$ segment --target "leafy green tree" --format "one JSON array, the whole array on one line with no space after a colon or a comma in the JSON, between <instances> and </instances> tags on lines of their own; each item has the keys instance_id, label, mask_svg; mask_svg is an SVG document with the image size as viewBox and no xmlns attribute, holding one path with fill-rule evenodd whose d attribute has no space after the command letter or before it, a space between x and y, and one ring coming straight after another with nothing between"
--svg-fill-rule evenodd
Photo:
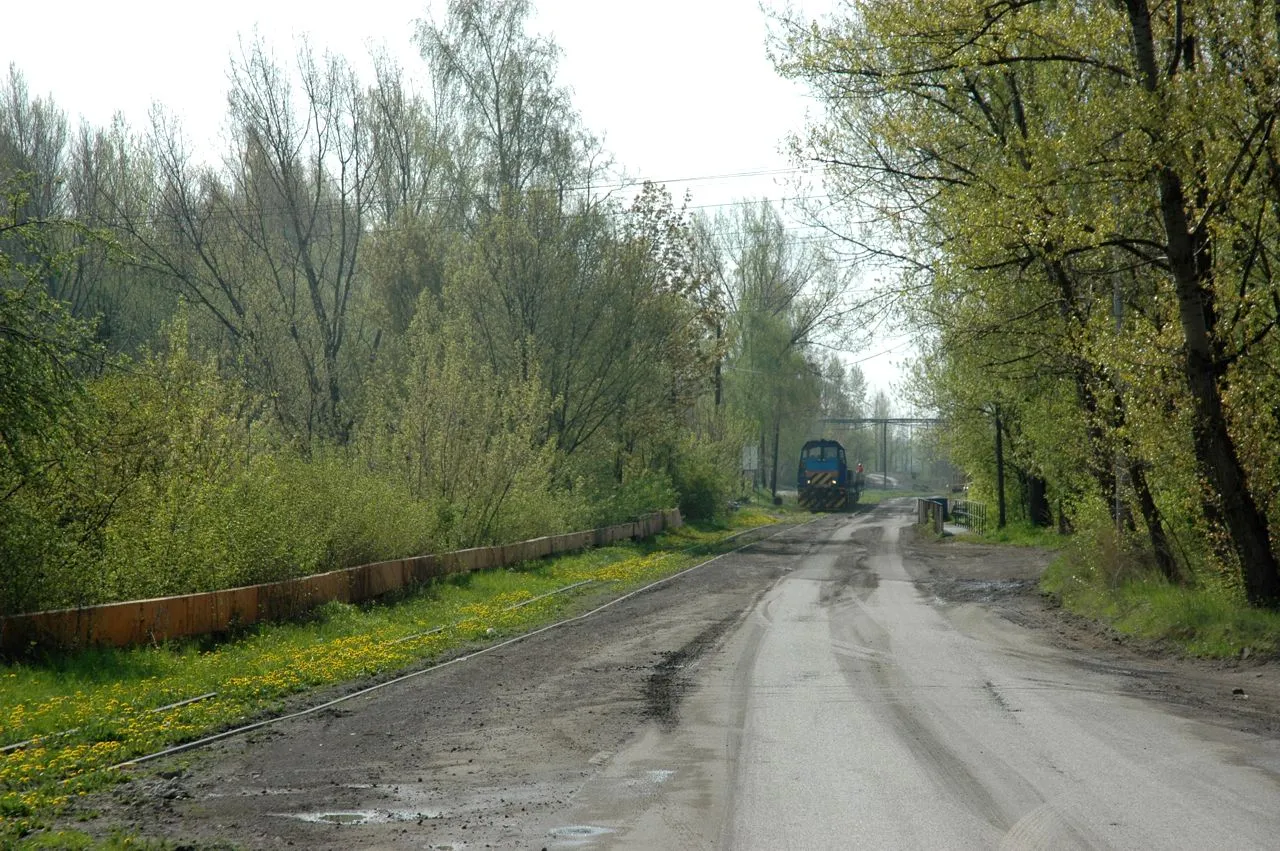
<instances>
[{"instance_id":1,"label":"leafy green tree","mask_svg":"<svg viewBox=\"0 0 1280 851\"><path fill-rule=\"evenodd\" d=\"M846 365L837 354L831 353L822 365L820 414L823 419L852 419L870 416L865 376L858 365ZM845 446L851 466L861 463L868 464L874 455L875 437L871 429L836 423L824 423L821 429L821 436L838 440Z\"/></svg>"},{"instance_id":2,"label":"leafy green tree","mask_svg":"<svg viewBox=\"0 0 1280 851\"><path fill-rule=\"evenodd\" d=\"M61 559L75 563L77 543L96 533L101 507L90 493L73 503L62 505L59 517L48 511L49 494L58 492L76 460L91 448L95 414L85 392L84 382L102 356L93 338L93 326L72 316L66 305L48 295L44 284L71 260L57 248L64 240L58 232L72 227L67 222L26 218L30 209L25 191L13 190L0 217L0 569L0 612L20 611L41 590L43 565Z\"/></svg>"},{"instance_id":3,"label":"leafy green tree","mask_svg":"<svg viewBox=\"0 0 1280 851\"><path fill-rule=\"evenodd\" d=\"M446 260L463 224L454 197L469 190L451 182L450 153L444 144L449 134L423 96L411 90L401 68L386 55L375 56L375 81L363 101L372 147L373 200L369 243L362 253L369 291L366 313L368 319L393 340L403 335L412 321L421 293L429 290L439 308ZM373 347L378 354L385 340L377 335Z\"/></svg>"},{"instance_id":4,"label":"leafy green tree","mask_svg":"<svg viewBox=\"0 0 1280 851\"><path fill-rule=\"evenodd\" d=\"M584 182L583 165L593 170L594 141L581 129L568 91L555 80L559 49L552 38L528 34L525 27L531 12L529 0L450 0L444 21L422 20L415 38L430 69L435 88L437 120L448 129L444 147L449 153L450 182L459 190L456 202L464 220L476 222L502 211L504 196L517 197L532 190L568 195Z\"/></svg>"},{"instance_id":5,"label":"leafy green tree","mask_svg":"<svg viewBox=\"0 0 1280 851\"><path fill-rule=\"evenodd\" d=\"M820 346L842 346L856 314L850 300L850 278L831 256L789 232L777 210L767 202L754 202L712 220L702 220L698 227L698 257L709 283L705 298L716 333L717 397L754 423L770 489L776 496L781 468L783 485L804 440L820 430L816 423L822 409L823 363Z\"/></svg>"},{"instance_id":6,"label":"leafy green tree","mask_svg":"<svg viewBox=\"0 0 1280 851\"><path fill-rule=\"evenodd\" d=\"M514 503L526 508L553 500L551 490L556 447L543 436L551 401L536 373L525 379L516 374L499 374L476 350L476 342L463 322L440 319L425 309L415 319L408 336L409 368L403 375L386 375L380 392L373 397L374 411L361 442L367 454L381 468L394 471L413 495L435 507L441 541L450 546L475 546L508 539L508 534L528 528L528 519L510 510Z\"/></svg>"},{"instance_id":7,"label":"leafy green tree","mask_svg":"<svg viewBox=\"0 0 1280 851\"><path fill-rule=\"evenodd\" d=\"M1276 35L1273 16L1257 7L1243 14L1237 4L1167 4L1156 10L1136 0L1120 4L854 3L846 18L813 28L793 20L782 69L813 84L830 110L803 148L827 165L833 192L849 200L857 193L878 224L878 250L909 262L908 282L931 294L947 359L963 344L991 380L1017 382L1009 399L1028 399L1035 371L1060 372L1073 385L1087 450L1077 462L1097 480L1097 497L1120 488L1138 502L1158 559L1163 549L1158 498L1174 498L1168 487L1146 481L1156 454L1144 439L1149 413L1189 406L1189 417L1164 420L1188 427L1194 473L1210 486L1201 507L1208 524L1225 530L1249 600L1264 605L1280 600L1280 584L1263 502L1251 485L1233 433L1232 387L1242 366L1270 348L1275 309L1266 293L1270 245L1264 169L1273 140ZM1178 378L1179 388L1151 380L1156 372Z\"/></svg>"},{"instance_id":8,"label":"leafy green tree","mask_svg":"<svg viewBox=\"0 0 1280 851\"><path fill-rule=\"evenodd\" d=\"M363 117L363 95L350 68L338 57L318 57L304 44L293 76L275 60L264 43L256 41L247 45L231 70L230 116L234 144L221 171L197 164L179 127L164 112L156 112L145 155L153 165L148 186L124 185L114 201L123 242L139 267L158 276L195 306L208 344L222 349L252 387L272 401L279 419L304 447L317 437L344 442L350 435L364 358L352 354L369 344L353 317L363 300L360 254L365 234L365 217L373 200L371 144Z\"/></svg>"},{"instance_id":9,"label":"leafy green tree","mask_svg":"<svg viewBox=\"0 0 1280 851\"><path fill-rule=\"evenodd\" d=\"M0 99L0 177L9 193L13 193L16 175L23 175L25 186L21 197L9 194L8 205L21 207L10 212L23 219L45 220L61 216L65 213L66 193L63 181L69 136L66 115L48 98L32 98L24 77L12 63Z\"/></svg>"},{"instance_id":10,"label":"leafy green tree","mask_svg":"<svg viewBox=\"0 0 1280 851\"><path fill-rule=\"evenodd\" d=\"M527 2L450 2L444 22L423 21L416 37L436 83L436 118L450 129L442 133L452 198L458 199L458 213L448 216L467 237L457 243L445 273L445 312L469 323L496 375L540 376L554 401L546 433L567 457L611 457L614 480L621 479L627 455L666 418L673 399L687 394L697 333L686 314L690 281L681 214L657 187L645 187L629 210L600 197L591 189L603 166L597 143L583 130L565 89L554 80L558 49L551 39L526 33Z\"/></svg>"},{"instance_id":11,"label":"leafy green tree","mask_svg":"<svg viewBox=\"0 0 1280 851\"><path fill-rule=\"evenodd\" d=\"M32 97L21 73L12 65L0 99L0 185L6 186L9 199L22 195L21 208L12 211L16 220L74 222L82 226L47 229L43 237L51 250L67 261L44 265L42 284L50 297L64 303L73 317L94 323L96 336L115 351L129 351L150 340L174 306L155 286L128 274L109 235L113 217L105 188L121 180L121 152L125 130L118 119L109 130L95 130L86 125L71 133L65 114L48 98Z\"/></svg>"}]
</instances>

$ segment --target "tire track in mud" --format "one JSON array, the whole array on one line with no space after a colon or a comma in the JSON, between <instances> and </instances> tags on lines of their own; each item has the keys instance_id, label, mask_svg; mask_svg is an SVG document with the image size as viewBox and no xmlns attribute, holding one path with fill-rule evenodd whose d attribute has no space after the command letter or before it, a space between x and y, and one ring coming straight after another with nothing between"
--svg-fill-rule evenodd
<instances>
[{"instance_id":1,"label":"tire track in mud","mask_svg":"<svg viewBox=\"0 0 1280 851\"><path fill-rule=\"evenodd\" d=\"M679 723L678 711L681 700L690 685L691 668L740 622L750 610L730 615L713 622L691 640L677 650L664 654L646 681L644 717L655 720L665 729L672 729Z\"/></svg>"}]
</instances>

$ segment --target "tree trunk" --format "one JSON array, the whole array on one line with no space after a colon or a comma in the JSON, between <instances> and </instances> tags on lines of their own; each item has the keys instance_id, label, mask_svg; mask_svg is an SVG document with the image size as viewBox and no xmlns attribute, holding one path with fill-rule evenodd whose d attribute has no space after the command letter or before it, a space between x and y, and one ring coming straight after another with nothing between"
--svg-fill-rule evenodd
<instances>
[{"instance_id":1,"label":"tree trunk","mask_svg":"<svg viewBox=\"0 0 1280 851\"><path fill-rule=\"evenodd\" d=\"M764 462L767 457L766 435L762 428L759 437L759 445L758 468L755 474L757 486L763 489L765 482L765 473Z\"/></svg>"},{"instance_id":2,"label":"tree trunk","mask_svg":"<svg viewBox=\"0 0 1280 851\"><path fill-rule=\"evenodd\" d=\"M1085 468L1096 482L1104 499L1110 499L1116 488L1116 472L1106 434L1101 424L1098 400L1094 389L1100 379L1096 366L1077 351L1073 351L1070 359L1077 397L1085 413L1085 428L1089 453L1085 461ZM1086 325L1088 320L1079 307L1078 287L1060 261L1047 261L1045 265L1046 273L1059 290L1059 312L1068 325L1080 328Z\"/></svg>"},{"instance_id":3,"label":"tree trunk","mask_svg":"<svg viewBox=\"0 0 1280 851\"><path fill-rule=\"evenodd\" d=\"M998 405L995 409L995 453L997 489L998 521L997 528L1002 529L1006 526L1007 518L1005 494L1002 424Z\"/></svg>"},{"instance_id":4,"label":"tree trunk","mask_svg":"<svg viewBox=\"0 0 1280 851\"><path fill-rule=\"evenodd\" d=\"M1183 181L1169 164L1157 166L1156 177L1169 266L1173 277L1183 339L1183 369L1194 408L1193 443L1200 469L1220 499L1225 523L1241 570L1248 601L1257 606L1280 607L1280 567L1271 549L1267 523L1252 495L1229 430L1218 383L1221 374L1214 348L1215 312L1212 291L1212 244L1207 228L1189 226ZM1159 76L1147 0L1126 0L1140 80L1149 92L1157 92ZM1158 142L1161 137L1157 128L1152 135Z\"/></svg>"},{"instance_id":5,"label":"tree trunk","mask_svg":"<svg viewBox=\"0 0 1280 851\"><path fill-rule=\"evenodd\" d=\"M1120 449L1117 453L1117 464L1125 464L1128 482L1132 487L1145 523L1156 564L1162 575L1171 582L1179 581L1178 566L1164 528L1161 513L1155 501L1145 474L1147 464L1135 457L1127 440L1121 438ZM1122 521L1131 532L1136 530L1133 513L1120 499L1121 477L1117 471L1116 479L1117 497L1113 511L1118 528ZM1123 434L1126 425L1127 405L1122 393L1113 385L1115 397L1112 430Z\"/></svg>"},{"instance_id":6,"label":"tree trunk","mask_svg":"<svg viewBox=\"0 0 1280 851\"><path fill-rule=\"evenodd\" d=\"M1175 277L1180 319L1184 338L1183 368L1194 406L1193 443L1200 468L1220 498L1225 522L1243 575L1246 593L1251 604L1273 607L1280 605L1280 568L1270 546L1267 524L1248 487L1246 477L1229 431L1218 384L1218 371L1213 353L1208 301L1212 298L1197 268L1196 253L1207 250L1207 238L1188 233L1180 180L1167 168L1161 170L1161 203L1169 246L1169 261Z\"/></svg>"},{"instance_id":7,"label":"tree trunk","mask_svg":"<svg viewBox=\"0 0 1280 851\"><path fill-rule=\"evenodd\" d=\"M1049 527L1052 523L1052 511L1047 496L1047 483L1042 477L1032 474L1027 475L1027 490L1028 516L1031 523L1038 527Z\"/></svg>"},{"instance_id":8,"label":"tree trunk","mask_svg":"<svg viewBox=\"0 0 1280 851\"><path fill-rule=\"evenodd\" d=\"M1131 460L1129 474L1148 533L1157 567L1165 578L1171 582L1178 582L1180 578L1177 564L1164 529L1161 515L1146 480L1144 466L1139 462Z\"/></svg>"},{"instance_id":9,"label":"tree trunk","mask_svg":"<svg viewBox=\"0 0 1280 851\"><path fill-rule=\"evenodd\" d=\"M720 349L723 333L721 323L717 321L715 328L716 350L716 356L714 368L714 404L717 409L723 404L723 380L722 371L723 355Z\"/></svg>"}]
</instances>

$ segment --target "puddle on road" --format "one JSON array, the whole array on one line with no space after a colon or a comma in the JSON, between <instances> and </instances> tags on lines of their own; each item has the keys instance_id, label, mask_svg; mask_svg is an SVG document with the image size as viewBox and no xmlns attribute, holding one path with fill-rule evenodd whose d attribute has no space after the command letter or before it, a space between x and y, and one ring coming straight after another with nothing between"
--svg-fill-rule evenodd
<instances>
[{"instance_id":1,"label":"puddle on road","mask_svg":"<svg viewBox=\"0 0 1280 851\"><path fill-rule=\"evenodd\" d=\"M951 578L938 581L933 586L935 599L941 602L993 602L1001 598L1023 594L1034 588L1037 584L1035 580L1019 579L958 579Z\"/></svg>"},{"instance_id":2,"label":"puddle on road","mask_svg":"<svg viewBox=\"0 0 1280 851\"><path fill-rule=\"evenodd\" d=\"M558 827L548 831L549 835L558 839L586 841L602 836L613 833L613 829L604 827L587 825L572 825L570 826Z\"/></svg>"},{"instance_id":3,"label":"puddle on road","mask_svg":"<svg viewBox=\"0 0 1280 851\"><path fill-rule=\"evenodd\" d=\"M359 810L357 811L338 811L295 813L274 813L275 816L295 819L310 823L322 823L348 825L361 825L415 822L442 818L445 814L441 811L413 811Z\"/></svg>"},{"instance_id":4,"label":"puddle on road","mask_svg":"<svg viewBox=\"0 0 1280 851\"><path fill-rule=\"evenodd\" d=\"M324 821L342 824L362 824L368 822L372 816L365 813L324 813L317 816L317 821Z\"/></svg>"},{"instance_id":5,"label":"puddle on road","mask_svg":"<svg viewBox=\"0 0 1280 851\"><path fill-rule=\"evenodd\" d=\"M629 779L624 782L626 786L639 791L643 794L654 794L658 788L675 774L674 770L650 770L645 772L639 777Z\"/></svg>"}]
</instances>

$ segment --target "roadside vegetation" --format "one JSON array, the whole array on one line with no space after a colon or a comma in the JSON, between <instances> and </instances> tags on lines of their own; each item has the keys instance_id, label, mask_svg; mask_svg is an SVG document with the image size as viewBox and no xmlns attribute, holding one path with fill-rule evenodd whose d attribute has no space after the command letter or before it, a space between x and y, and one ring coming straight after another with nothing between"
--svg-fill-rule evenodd
<instances>
[{"instance_id":1,"label":"roadside vegetation","mask_svg":"<svg viewBox=\"0 0 1280 851\"><path fill-rule=\"evenodd\" d=\"M905 490L870 487L863 490L859 497L858 505L863 506L876 505L884 501L901 498L910 498L930 495L923 491Z\"/></svg>"},{"instance_id":2,"label":"roadside vegetation","mask_svg":"<svg viewBox=\"0 0 1280 851\"><path fill-rule=\"evenodd\" d=\"M687 519L715 520L750 482L741 475L744 445L760 450L758 468L788 480L799 445L823 413L857 411L866 401L861 374L832 355L855 327L847 267L818 244L798 239L769 202L745 201L711 217L694 216L659 186L627 183L556 78L558 49L552 38L526 31L531 9L525 0L451 0L440 18L420 21L414 32L422 63L409 69L380 54L365 79L344 59L300 41L295 52L248 35L229 66L225 138L193 142L163 107L146 127L77 125L50 99L33 94L16 66L0 84L0 615L265 582L387 558L503 542L612 523L678 504Z\"/></svg>"},{"instance_id":3,"label":"roadside vegetation","mask_svg":"<svg viewBox=\"0 0 1280 851\"><path fill-rule=\"evenodd\" d=\"M969 533L948 537L947 541L1002 544L1058 552L1040 580L1040 591L1072 613L1107 626L1118 634L1150 648L1192 657L1242 660L1275 658L1280 652L1280 613L1248 605L1230 575L1204 579L1194 586L1167 582L1149 562L1151 557L1129 539L1104 528L1092 540L1082 535L1066 536L1023 520L981 534Z\"/></svg>"},{"instance_id":4,"label":"roadside vegetation","mask_svg":"<svg viewBox=\"0 0 1280 851\"><path fill-rule=\"evenodd\" d=\"M1023 520L1009 523L1003 527L991 529L982 535L965 535L960 537L961 541L970 537L976 540L1013 546L1032 547L1053 550L1060 549L1068 544L1069 540L1056 532Z\"/></svg>"},{"instance_id":5,"label":"roadside vegetation","mask_svg":"<svg viewBox=\"0 0 1280 851\"><path fill-rule=\"evenodd\" d=\"M921 350L907 389L915 404L947 422L936 436L998 528L1020 520L1073 535L1072 556L1049 582L1067 606L1137 634L1175 639L1190 652L1220 655L1275 647L1270 610L1280 609L1280 452L1279 372L1280 264L1280 31L1272 7L1234 2L924 3L907 0L852 0L818 23L784 12L777 17L776 63L782 74L805 85L824 109L793 142L799 157L824 164L825 209L855 248L895 269L891 292Z\"/></svg>"},{"instance_id":6,"label":"roadside vegetation","mask_svg":"<svg viewBox=\"0 0 1280 851\"><path fill-rule=\"evenodd\" d=\"M774 522L777 516L749 506L733 513L725 524L682 527L650 540L497 570L473 572L423 586L397 600L366 606L329 603L304 622L266 625L220 641L193 641L126 650L93 649L0 666L0 746L27 743L0 755L0 845L44 827L72 799L115 782L122 774L109 768L128 759L301 705L295 698L328 686L375 680L522 633L698 563L734 534Z\"/></svg>"},{"instance_id":7,"label":"roadside vegetation","mask_svg":"<svg viewBox=\"0 0 1280 851\"><path fill-rule=\"evenodd\" d=\"M1228 574L1202 578L1194 584L1169 582L1150 566L1148 554L1134 550L1108 530L1093 542L1071 541L1046 571L1040 587L1074 613L1108 625L1118 633L1149 645L1193 657L1242 660L1274 658L1280 655L1280 612L1249 606L1241 593L1236 578Z\"/></svg>"}]
</instances>

